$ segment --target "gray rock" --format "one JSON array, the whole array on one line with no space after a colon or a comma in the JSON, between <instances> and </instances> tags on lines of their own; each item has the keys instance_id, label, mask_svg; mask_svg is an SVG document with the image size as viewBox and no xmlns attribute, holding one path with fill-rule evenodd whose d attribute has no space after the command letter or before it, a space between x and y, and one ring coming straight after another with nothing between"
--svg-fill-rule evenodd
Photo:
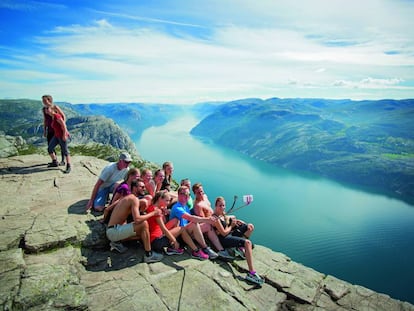
<instances>
[{"instance_id":1,"label":"gray rock","mask_svg":"<svg viewBox=\"0 0 414 311\"><path fill-rule=\"evenodd\" d=\"M25 140L20 136L14 136L4 135L4 133L0 133L0 157L7 157L15 155L19 154L18 153L18 148L22 148L25 144Z\"/></svg>"},{"instance_id":2,"label":"gray rock","mask_svg":"<svg viewBox=\"0 0 414 311\"><path fill-rule=\"evenodd\" d=\"M293 261L285 255L256 244L254 251L255 267L267 281L259 288L245 282L244 277L247 270L246 262L238 259L232 263L217 261L199 261L191 258L188 252L178 256L166 256L160 263L148 264L142 263L143 249L136 241L125 242L128 250L125 254L110 253L104 227L100 221L101 215L85 214L85 207L97 177L107 162L93 157L73 156L73 171L69 174L63 174L63 168L47 168L48 156L28 155L0 159L1 186L0 225L0 303L4 310L186 310L414 310L413 305L318 272Z\"/></svg>"}]
</instances>

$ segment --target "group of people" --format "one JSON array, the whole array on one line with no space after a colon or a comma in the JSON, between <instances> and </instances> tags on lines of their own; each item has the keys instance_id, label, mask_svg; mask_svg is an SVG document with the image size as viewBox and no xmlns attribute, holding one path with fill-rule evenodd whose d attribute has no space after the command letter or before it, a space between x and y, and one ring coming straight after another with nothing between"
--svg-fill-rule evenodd
<instances>
[{"instance_id":1,"label":"group of people","mask_svg":"<svg viewBox=\"0 0 414 311\"><path fill-rule=\"evenodd\" d=\"M190 179L183 179L177 189L174 189L172 176L174 168L172 162L165 162L162 167L153 173L151 169L145 169L141 171L136 168L129 168L133 158L124 151L119 157L118 161L109 163L102 171L92 191L91 196L86 206L87 213L92 210L103 213L103 221L106 225L106 234L112 250L122 253L128 249L122 242L129 240L141 240L144 250L144 262L148 263L157 262L163 259L164 254L169 255L183 254L186 247L192 257L201 260L220 258L227 261L233 260L236 255L246 260L248 267L247 280L256 284L261 284L265 281L254 270L252 251L253 245L249 238L254 229L253 224L246 223L232 215L226 215L226 203L223 197L216 198L214 208L209 200L201 183L195 183L192 187Z\"/></svg>"},{"instance_id":2,"label":"group of people","mask_svg":"<svg viewBox=\"0 0 414 311\"><path fill-rule=\"evenodd\" d=\"M49 167L67 166L66 167L65 173L71 173L71 168L70 155L68 147L68 143L70 136L66 126L66 117L62 110L58 106L54 104L53 99L51 95L43 95L42 98L43 107L42 109L44 122L43 126L44 130L44 135L47 139L48 147L48 153L53 161L48 164ZM60 145L61 153L61 160L59 163L55 150L56 145Z\"/></svg>"},{"instance_id":3,"label":"group of people","mask_svg":"<svg viewBox=\"0 0 414 311\"><path fill-rule=\"evenodd\" d=\"M111 162L103 169L92 191L91 196L86 206L87 211L103 212L103 221L106 225L106 234L110 242L110 248L121 253L127 251L122 241L137 239L141 240L145 251L144 262L148 263L157 262L163 259L163 254L169 255L184 254L184 246L190 251L192 257L201 260L220 258L224 260L233 260L235 255L247 260L248 271L245 279L259 285L265 281L254 270L252 254L253 245L249 238L255 227L226 213L226 203L224 197L217 197L213 209L201 183L192 184L188 178L181 180L178 189L174 189L172 176L174 169L172 162L166 162L158 170L129 168L133 158L126 152L122 152L117 162ZM54 104L52 96L43 95L44 134L48 143L48 152L52 161L47 167L66 166L65 174L72 172L68 144L70 136L66 126L66 116L60 108ZM61 160L59 163L55 148L59 144L61 151ZM230 248L233 254L228 253ZM194 198L190 195L192 190Z\"/></svg>"}]
</instances>

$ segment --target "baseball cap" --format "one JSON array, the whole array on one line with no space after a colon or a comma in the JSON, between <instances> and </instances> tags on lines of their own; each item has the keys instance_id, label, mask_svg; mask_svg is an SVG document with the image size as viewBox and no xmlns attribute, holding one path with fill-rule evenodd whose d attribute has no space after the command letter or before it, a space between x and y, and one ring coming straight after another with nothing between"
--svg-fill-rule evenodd
<instances>
[{"instance_id":1,"label":"baseball cap","mask_svg":"<svg viewBox=\"0 0 414 311\"><path fill-rule=\"evenodd\" d=\"M129 153L125 152L124 152L120 154L119 159L119 160L123 160L127 162L132 162L132 159Z\"/></svg>"}]
</instances>

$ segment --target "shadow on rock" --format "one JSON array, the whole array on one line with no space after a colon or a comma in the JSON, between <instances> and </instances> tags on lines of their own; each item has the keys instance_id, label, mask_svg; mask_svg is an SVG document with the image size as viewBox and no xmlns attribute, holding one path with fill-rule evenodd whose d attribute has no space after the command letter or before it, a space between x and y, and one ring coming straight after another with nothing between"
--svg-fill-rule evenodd
<instances>
[{"instance_id":1,"label":"shadow on rock","mask_svg":"<svg viewBox=\"0 0 414 311\"><path fill-rule=\"evenodd\" d=\"M142 247L138 241L131 241L123 242L123 245L129 249L124 253L119 253L114 251L110 251L109 246L109 242L110 241L106 240L105 247L101 249L95 249L83 247L82 250L82 255L86 258L86 262L84 264L86 270L98 272L99 271L111 271L118 270L133 266L139 263L143 262L144 251Z\"/></svg>"},{"instance_id":2,"label":"shadow on rock","mask_svg":"<svg viewBox=\"0 0 414 311\"><path fill-rule=\"evenodd\" d=\"M38 173L46 171L52 169L47 167L47 164L36 164L31 166L23 167L12 167L2 168L0 169L0 173L1 175L14 174L18 174L25 175Z\"/></svg>"},{"instance_id":3,"label":"shadow on rock","mask_svg":"<svg viewBox=\"0 0 414 311\"><path fill-rule=\"evenodd\" d=\"M81 200L73 204L68 207L68 213L71 214L85 215L86 213L86 205L88 202L88 200Z\"/></svg>"}]
</instances>

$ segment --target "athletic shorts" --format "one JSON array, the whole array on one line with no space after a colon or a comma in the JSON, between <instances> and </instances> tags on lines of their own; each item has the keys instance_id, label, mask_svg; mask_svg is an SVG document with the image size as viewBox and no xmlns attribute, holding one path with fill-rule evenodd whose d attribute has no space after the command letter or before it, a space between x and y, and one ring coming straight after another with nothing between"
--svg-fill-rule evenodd
<instances>
[{"instance_id":1,"label":"athletic shorts","mask_svg":"<svg viewBox=\"0 0 414 311\"><path fill-rule=\"evenodd\" d=\"M128 224L120 225L118 224L107 228L106 233L107 237L110 241L115 242L126 239L132 237L136 235L134 228L133 223L126 223Z\"/></svg>"},{"instance_id":2,"label":"athletic shorts","mask_svg":"<svg viewBox=\"0 0 414 311\"><path fill-rule=\"evenodd\" d=\"M170 246L170 241L166 236L162 236L162 237L154 239L151 244L151 249L157 252L162 253L163 248L166 247Z\"/></svg>"},{"instance_id":3,"label":"athletic shorts","mask_svg":"<svg viewBox=\"0 0 414 311\"><path fill-rule=\"evenodd\" d=\"M232 234L226 235L228 236L223 237L220 235L218 236L220 242L224 248L240 247L244 247L246 239L241 237L230 235Z\"/></svg>"}]
</instances>

